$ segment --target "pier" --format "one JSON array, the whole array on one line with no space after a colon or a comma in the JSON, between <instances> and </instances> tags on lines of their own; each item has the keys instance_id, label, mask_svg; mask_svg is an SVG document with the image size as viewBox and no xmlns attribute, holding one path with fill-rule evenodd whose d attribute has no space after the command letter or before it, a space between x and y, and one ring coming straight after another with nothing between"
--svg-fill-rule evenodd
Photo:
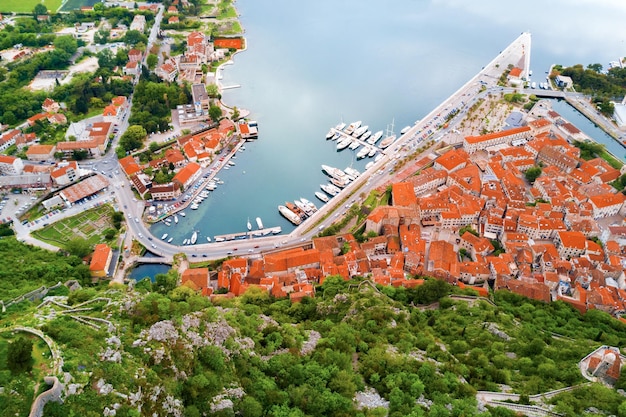
<instances>
[{"instance_id":1,"label":"pier","mask_svg":"<svg viewBox=\"0 0 626 417\"><path fill-rule=\"evenodd\" d=\"M333 127L332 126L331 130L334 134L339 133L340 137L332 142L338 142L348 137L354 141L360 142L359 150L361 146L375 147L378 153L379 152L383 153L385 151L376 144L370 144L360 139L346 133ZM379 143L386 137L384 136L376 142ZM350 149L348 147L344 149Z\"/></svg>"},{"instance_id":2,"label":"pier","mask_svg":"<svg viewBox=\"0 0 626 417\"><path fill-rule=\"evenodd\" d=\"M229 234L219 235L214 236L214 241L218 242L221 241L228 241L255 238L278 234L282 232L282 228L279 226L273 227L250 231L233 233Z\"/></svg>"},{"instance_id":3,"label":"pier","mask_svg":"<svg viewBox=\"0 0 626 417\"><path fill-rule=\"evenodd\" d=\"M187 209L193 201L205 188L204 184L191 192L190 198L185 201L182 201L170 211L162 214L150 222L152 223L156 223L174 215L183 210ZM205 182L207 183L217 176L217 175L228 163L234 155L236 155L240 148L246 144L246 140L241 140L236 143L231 152L223 156L224 159L219 162L215 167L216 169L210 173Z\"/></svg>"}]
</instances>

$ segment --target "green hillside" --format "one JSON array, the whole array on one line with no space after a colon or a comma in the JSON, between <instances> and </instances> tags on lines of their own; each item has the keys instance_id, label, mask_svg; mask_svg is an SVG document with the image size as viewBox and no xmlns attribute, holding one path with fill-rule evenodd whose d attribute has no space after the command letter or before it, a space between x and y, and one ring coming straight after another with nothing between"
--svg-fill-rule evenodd
<instances>
[{"instance_id":1,"label":"green hillside","mask_svg":"<svg viewBox=\"0 0 626 417\"><path fill-rule=\"evenodd\" d=\"M63 371L71 377L63 404L48 403L45 416L96 416L116 407L116 416L164 415L271 416L402 416L513 416L512 411L477 404L476 390L507 391L523 394L519 401L527 402L528 396L585 382L576 366L579 360L600 345L622 346L626 340L626 326L602 312L592 311L582 316L564 303L542 304L505 292L496 293L492 301L454 296L459 290L434 279L415 289L378 288L366 280L345 281L330 276L317 288L316 297L292 305L289 300L274 300L256 287L236 299L225 299L214 305L186 287L174 288L176 275L159 275L154 287L144 280L131 290L124 287L86 288L58 298L59 305L21 302L19 310L1 314L0 327L21 324L40 329L57 343L64 360ZM596 384L558 396L542 406L570 416L606 414L624 415L625 399L614 390ZM25 415L31 403L34 383L24 375L12 375L4 363L0 364L0 386L12 386L19 395L0 393L0 406L10 414ZM0 353L12 339L6 333L0 344ZM356 398L370 407L361 409ZM77 310L68 313L65 303Z\"/></svg>"}]
</instances>

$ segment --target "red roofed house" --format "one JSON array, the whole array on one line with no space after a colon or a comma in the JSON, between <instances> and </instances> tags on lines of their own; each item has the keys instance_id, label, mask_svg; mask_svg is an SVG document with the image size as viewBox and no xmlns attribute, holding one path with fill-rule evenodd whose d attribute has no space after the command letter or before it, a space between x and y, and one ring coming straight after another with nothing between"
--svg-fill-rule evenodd
<instances>
[{"instance_id":1,"label":"red roofed house","mask_svg":"<svg viewBox=\"0 0 626 417\"><path fill-rule=\"evenodd\" d=\"M200 165L194 162L191 162L188 164L175 175L172 181L179 184L183 189L187 189L189 185L193 183L202 173Z\"/></svg>"},{"instance_id":2,"label":"red roofed house","mask_svg":"<svg viewBox=\"0 0 626 417\"><path fill-rule=\"evenodd\" d=\"M24 168L23 161L19 158L11 156L0 155L0 175L17 175L21 174Z\"/></svg>"},{"instance_id":3,"label":"red roofed house","mask_svg":"<svg viewBox=\"0 0 626 417\"><path fill-rule=\"evenodd\" d=\"M172 164L177 168L181 167L185 165L185 158L181 151L177 149L171 148L166 150L165 154L165 158L167 162Z\"/></svg>"},{"instance_id":4,"label":"red roofed house","mask_svg":"<svg viewBox=\"0 0 626 417\"><path fill-rule=\"evenodd\" d=\"M92 276L95 277L103 277L107 276L109 266L112 259L112 250L108 245L104 244L97 244L94 251L89 268Z\"/></svg>"},{"instance_id":5,"label":"red roofed house","mask_svg":"<svg viewBox=\"0 0 626 417\"><path fill-rule=\"evenodd\" d=\"M155 72L160 78L166 81L171 82L175 80L177 73L178 75L178 70L175 62L170 59L157 68Z\"/></svg>"},{"instance_id":6,"label":"red roofed house","mask_svg":"<svg viewBox=\"0 0 626 417\"><path fill-rule=\"evenodd\" d=\"M626 198L622 193L618 193L614 194L610 193L590 197L588 201L592 204L593 210L593 217L596 219L617 215L624 205Z\"/></svg>"},{"instance_id":7,"label":"red roofed house","mask_svg":"<svg viewBox=\"0 0 626 417\"><path fill-rule=\"evenodd\" d=\"M129 61L125 66L122 72L126 75L138 75L140 71L140 66L138 62L134 61Z\"/></svg>"},{"instance_id":8,"label":"red roofed house","mask_svg":"<svg viewBox=\"0 0 626 417\"><path fill-rule=\"evenodd\" d=\"M51 113L55 113L59 111L60 107L59 103L50 98L46 98L43 103L42 105L42 109L46 112Z\"/></svg>"},{"instance_id":9,"label":"red roofed house","mask_svg":"<svg viewBox=\"0 0 626 417\"><path fill-rule=\"evenodd\" d=\"M467 153L471 154L479 150L485 149L489 147L505 144L510 144L516 140L524 139L531 136L531 128L527 126L522 126L524 127L515 128L488 134L477 136L465 136L463 144Z\"/></svg>"},{"instance_id":10,"label":"red roofed house","mask_svg":"<svg viewBox=\"0 0 626 417\"><path fill-rule=\"evenodd\" d=\"M587 247L586 242L586 238L582 232L574 231L558 231L554 242L560 257L564 259L567 258L579 257L585 253Z\"/></svg>"},{"instance_id":11,"label":"red roofed house","mask_svg":"<svg viewBox=\"0 0 626 417\"><path fill-rule=\"evenodd\" d=\"M433 167L438 170L444 170L450 173L465 167L468 163L469 159L467 152L462 149L453 149L438 157L435 161Z\"/></svg>"},{"instance_id":12,"label":"red roofed house","mask_svg":"<svg viewBox=\"0 0 626 417\"><path fill-rule=\"evenodd\" d=\"M512 85L519 85L521 82L521 78L523 70L521 68L515 67L510 70L510 71L507 78Z\"/></svg>"},{"instance_id":13,"label":"red roofed house","mask_svg":"<svg viewBox=\"0 0 626 417\"><path fill-rule=\"evenodd\" d=\"M118 116L120 108L112 104L107 106L106 106L103 111L103 120L106 122L112 123L116 123L118 120Z\"/></svg>"},{"instance_id":14,"label":"red roofed house","mask_svg":"<svg viewBox=\"0 0 626 417\"><path fill-rule=\"evenodd\" d=\"M43 161L52 160L55 150L55 145L31 145L26 152L27 159L31 161Z\"/></svg>"},{"instance_id":15,"label":"red roofed house","mask_svg":"<svg viewBox=\"0 0 626 417\"><path fill-rule=\"evenodd\" d=\"M52 171L50 175L52 179L56 185L61 186L69 184L73 182L79 178L79 170L78 165L76 161L72 161L68 162L62 162L57 165Z\"/></svg>"},{"instance_id":16,"label":"red roofed house","mask_svg":"<svg viewBox=\"0 0 626 417\"><path fill-rule=\"evenodd\" d=\"M172 16L168 18L168 24L176 24L180 22L180 20L178 16Z\"/></svg>"},{"instance_id":17,"label":"red roofed house","mask_svg":"<svg viewBox=\"0 0 626 417\"><path fill-rule=\"evenodd\" d=\"M393 206L411 207L415 206L417 202L417 198L415 194L413 184L409 182L400 182L392 184L392 192Z\"/></svg>"},{"instance_id":18,"label":"red roofed house","mask_svg":"<svg viewBox=\"0 0 626 417\"><path fill-rule=\"evenodd\" d=\"M132 155L130 155L123 158L118 161L124 172L129 179L132 175L142 171L141 167L137 163Z\"/></svg>"},{"instance_id":19,"label":"red roofed house","mask_svg":"<svg viewBox=\"0 0 626 417\"><path fill-rule=\"evenodd\" d=\"M142 53L140 50L136 49L130 49L128 53L128 57L130 62L140 62L142 59Z\"/></svg>"},{"instance_id":20,"label":"red roofed house","mask_svg":"<svg viewBox=\"0 0 626 417\"><path fill-rule=\"evenodd\" d=\"M4 151L5 150L12 145L15 144L17 139L22 133L21 131L17 129L13 129L13 130L6 132L0 136L0 151Z\"/></svg>"},{"instance_id":21,"label":"red roofed house","mask_svg":"<svg viewBox=\"0 0 626 417\"><path fill-rule=\"evenodd\" d=\"M208 296L212 294L212 289L209 284L209 273L208 268L190 268L185 270L182 274L181 279L182 284L191 288L196 291L200 291L203 296Z\"/></svg>"},{"instance_id":22,"label":"red roofed house","mask_svg":"<svg viewBox=\"0 0 626 417\"><path fill-rule=\"evenodd\" d=\"M181 193L179 185L176 183L171 182L166 184L155 184L151 187L150 192L154 200L170 200L174 199L180 195Z\"/></svg>"},{"instance_id":23,"label":"red roofed house","mask_svg":"<svg viewBox=\"0 0 626 417\"><path fill-rule=\"evenodd\" d=\"M30 126L32 126L39 120L47 119L48 115L45 113L39 113L27 119L27 121Z\"/></svg>"}]
</instances>

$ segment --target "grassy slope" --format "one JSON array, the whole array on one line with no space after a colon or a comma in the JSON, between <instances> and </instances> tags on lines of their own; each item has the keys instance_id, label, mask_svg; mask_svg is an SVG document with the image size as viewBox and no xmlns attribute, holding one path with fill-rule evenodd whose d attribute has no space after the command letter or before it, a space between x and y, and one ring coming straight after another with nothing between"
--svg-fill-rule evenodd
<instances>
[{"instance_id":1,"label":"grassy slope","mask_svg":"<svg viewBox=\"0 0 626 417\"><path fill-rule=\"evenodd\" d=\"M32 12L36 4L40 3L40 0L2 0L0 3L0 12L9 13L7 12L28 13ZM43 4L47 7L49 11L54 12L61 6L63 0L43 0Z\"/></svg>"}]
</instances>

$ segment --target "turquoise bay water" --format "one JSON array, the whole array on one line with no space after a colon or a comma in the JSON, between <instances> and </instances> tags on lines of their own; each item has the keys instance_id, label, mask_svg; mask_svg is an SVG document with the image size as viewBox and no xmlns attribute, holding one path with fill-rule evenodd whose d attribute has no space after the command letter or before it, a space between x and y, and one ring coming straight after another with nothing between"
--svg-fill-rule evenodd
<instances>
[{"instance_id":1,"label":"turquoise bay water","mask_svg":"<svg viewBox=\"0 0 626 417\"><path fill-rule=\"evenodd\" d=\"M140 281L146 277L150 279L154 282L156 274L164 274L168 272L171 267L170 265L162 264L141 264L133 268L129 275L129 278Z\"/></svg>"},{"instance_id":2,"label":"turquoise bay water","mask_svg":"<svg viewBox=\"0 0 626 417\"><path fill-rule=\"evenodd\" d=\"M558 25L539 0L526 1L521 15L518 2L487 0L479 2L398 0L386 3L351 0L337 1L240 0L236 3L246 34L248 50L236 55L223 72L223 85L241 84L241 88L224 90L224 103L250 110L259 124L259 140L246 144L246 151L237 154L236 166L218 174L225 184L217 188L197 211L186 210L187 216L176 226L154 225L151 231L158 237L167 232L178 245L195 230L199 231L199 243L206 243L206 236L245 231L248 217L255 228L255 217L260 216L266 227L281 226L285 234L294 228L277 212L277 205L301 197L320 204L314 194L327 179L320 169L321 163L342 168L351 166L362 171L367 160L355 161L356 151L335 152L335 143L323 139L329 128L340 122L361 120L373 130L385 129L394 120L396 133L425 115L468 80L524 30L532 33L531 65L535 81L541 82L551 64L600 63L604 66L624 54L623 41L609 33L621 33L621 21L626 15L626 6L619 3L582 1L575 4L559 0L551 7L559 9Z\"/></svg>"}]
</instances>

